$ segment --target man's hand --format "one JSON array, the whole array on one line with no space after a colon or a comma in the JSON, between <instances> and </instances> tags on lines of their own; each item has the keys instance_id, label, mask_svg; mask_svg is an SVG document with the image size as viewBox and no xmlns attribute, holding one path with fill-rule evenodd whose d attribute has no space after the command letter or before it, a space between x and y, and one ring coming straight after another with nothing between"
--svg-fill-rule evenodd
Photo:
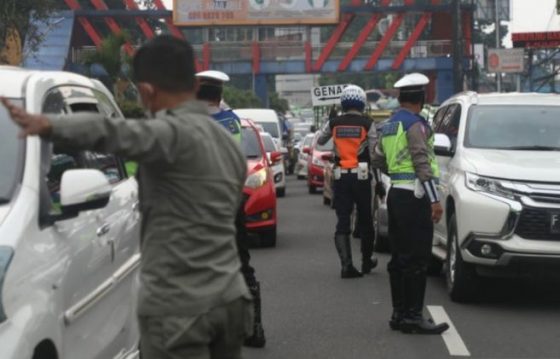
<instances>
[{"instance_id":1,"label":"man's hand","mask_svg":"<svg viewBox=\"0 0 560 359\"><path fill-rule=\"evenodd\" d=\"M443 213L443 209L440 202L435 202L437 203L432 203L431 208L432 206L432 221L435 223L439 223L442 217Z\"/></svg>"},{"instance_id":2,"label":"man's hand","mask_svg":"<svg viewBox=\"0 0 560 359\"><path fill-rule=\"evenodd\" d=\"M45 136L50 134L52 127L47 117L42 115L33 115L28 113L22 108L16 106L6 99L4 98L0 98L0 102L5 106L11 117L14 122L21 127L22 130L19 135L21 139L27 136L37 135Z\"/></svg>"},{"instance_id":3,"label":"man's hand","mask_svg":"<svg viewBox=\"0 0 560 359\"><path fill-rule=\"evenodd\" d=\"M377 182L375 186L375 195L376 195L381 199L383 199L386 195L386 190L384 184L381 182Z\"/></svg>"}]
</instances>

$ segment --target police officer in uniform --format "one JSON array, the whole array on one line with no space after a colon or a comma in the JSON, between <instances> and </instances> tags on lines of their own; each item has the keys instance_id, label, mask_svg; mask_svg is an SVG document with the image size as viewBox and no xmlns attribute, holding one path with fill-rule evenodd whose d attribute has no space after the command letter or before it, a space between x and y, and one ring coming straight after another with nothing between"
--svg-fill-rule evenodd
<instances>
[{"instance_id":1,"label":"police officer in uniform","mask_svg":"<svg viewBox=\"0 0 560 359\"><path fill-rule=\"evenodd\" d=\"M222 108L223 84L230 80L228 75L220 71L210 70L195 74L199 81L199 89L197 95L198 99L207 103L209 113L215 121L222 125L234 138L239 145L241 142L241 125L239 117L230 109ZM255 269L250 265L249 242L245 225L245 200L243 200L237 214L236 221L236 241L241 263L241 271L252 295L254 299L254 307L255 313L253 335L245 340L245 346L261 348L265 346L266 342L264 331L262 324L260 285L255 276Z\"/></svg>"},{"instance_id":2,"label":"police officer in uniform","mask_svg":"<svg viewBox=\"0 0 560 359\"><path fill-rule=\"evenodd\" d=\"M389 121L383 128L381 138L373 156L374 167L383 168L390 174L392 185L388 195L389 229L392 257L388 265L393 307L393 313L389 323L392 330L400 330L405 333L432 334L440 334L449 328L448 323L436 324L423 316L423 309L427 276L427 268L430 260L433 234L433 223L439 222L443 212L436 187L439 171L433 148L434 134L428 122L419 115L423 107L425 99L425 87L430 80L422 74L414 73L405 76L395 84L395 88L400 89L399 100L401 108L395 112Z\"/></svg>"},{"instance_id":3,"label":"police officer in uniform","mask_svg":"<svg viewBox=\"0 0 560 359\"><path fill-rule=\"evenodd\" d=\"M370 272L377 264L377 260L373 255L373 247L374 235L371 202L372 198L370 167L370 153L375 147L377 139L376 129L372 120L363 114L366 104L366 94L359 86L349 85L343 91L341 95L341 105L343 114L329 120L319 136L318 143L323 145L332 137L334 141L334 203L338 221L335 234L335 245L340 258L342 268L341 273L341 278L356 278ZM356 204L361 242L362 263L361 272L353 266L350 241L351 225L351 215Z\"/></svg>"}]
</instances>

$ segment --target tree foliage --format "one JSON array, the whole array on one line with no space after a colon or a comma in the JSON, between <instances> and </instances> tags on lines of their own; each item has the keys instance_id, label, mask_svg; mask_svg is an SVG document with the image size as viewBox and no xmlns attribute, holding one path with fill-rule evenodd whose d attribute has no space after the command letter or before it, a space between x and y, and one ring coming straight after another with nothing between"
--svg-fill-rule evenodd
<instances>
[{"instance_id":1,"label":"tree foliage","mask_svg":"<svg viewBox=\"0 0 560 359\"><path fill-rule=\"evenodd\" d=\"M261 101L252 91L248 90L241 90L231 87L227 86L224 87L223 98L228 104L231 108L257 108L262 107Z\"/></svg>"},{"instance_id":2,"label":"tree foliage","mask_svg":"<svg viewBox=\"0 0 560 359\"><path fill-rule=\"evenodd\" d=\"M35 25L38 20L43 20L49 17L50 13L54 10L58 0L0 0L0 50L4 48L6 35L10 28L17 30L24 41L33 49L40 43L42 37L38 30L37 26ZM3 63L3 59L0 58L0 63Z\"/></svg>"},{"instance_id":3,"label":"tree foliage","mask_svg":"<svg viewBox=\"0 0 560 359\"><path fill-rule=\"evenodd\" d=\"M111 81L114 83L118 78L127 77L127 74L122 70L130 64L131 60L129 56L122 50L123 46L127 41L128 37L127 33L124 32L118 35L109 35L103 40L100 47L94 52L85 57L84 64L90 66L94 64L102 65L107 72Z\"/></svg>"},{"instance_id":4,"label":"tree foliage","mask_svg":"<svg viewBox=\"0 0 560 359\"><path fill-rule=\"evenodd\" d=\"M272 92L269 96L269 107L274 110L281 113L285 113L290 110L289 102L285 99L280 97L278 93L276 92Z\"/></svg>"}]
</instances>

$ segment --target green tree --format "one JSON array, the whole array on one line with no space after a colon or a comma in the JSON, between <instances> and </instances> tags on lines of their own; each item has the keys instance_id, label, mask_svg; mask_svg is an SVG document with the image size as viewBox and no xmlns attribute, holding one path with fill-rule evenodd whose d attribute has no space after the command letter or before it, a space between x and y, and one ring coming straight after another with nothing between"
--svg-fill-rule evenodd
<instances>
[{"instance_id":1,"label":"green tree","mask_svg":"<svg viewBox=\"0 0 560 359\"><path fill-rule=\"evenodd\" d=\"M225 86L224 88L223 97L225 101L232 108L257 108L262 107L261 101L252 91L248 90L240 90L236 88Z\"/></svg>"},{"instance_id":2,"label":"green tree","mask_svg":"<svg viewBox=\"0 0 560 359\"><path fill-rule=\"evenodd\" d=\"M38 20L46 19L55 8L58 0L0 0L0 51L4 49L6 36L10 29L17 31L23 41L27 41L31 48L36 48L42 39L36 24ZM0 63L3 63L7 60L4 58L0 58Z\"/></svg>"},{"instance_id":3,"label":"green tree","mask_svg":"<svg viewBox=\"0 0 560 359\"><path fill-rule=\"evenodd\" d=\"M89 66L96 64L102 65L108 73L111 80L114 83L120 78L127 75L122 71L125 66L130 64L131 60L129 56L121 50L123 46L127 41L128 37L127 33L122 33L118 35L110 35L103 40L101 46L94 52L84 58L84 63Z\"/></svg>"},{"instance_id":4,"label":"green tree","mask_svg":"<svg viewBox=\"0 0 560 359\"><path fill-rule=\"evenodd\" d=\"M278 93L276 92L272 92L269 96L269 107L274 110L281 113L286 113L290 108L289 106L289 102L285 99L284 98L280 98Z\"/></svg>"}]
</instances>

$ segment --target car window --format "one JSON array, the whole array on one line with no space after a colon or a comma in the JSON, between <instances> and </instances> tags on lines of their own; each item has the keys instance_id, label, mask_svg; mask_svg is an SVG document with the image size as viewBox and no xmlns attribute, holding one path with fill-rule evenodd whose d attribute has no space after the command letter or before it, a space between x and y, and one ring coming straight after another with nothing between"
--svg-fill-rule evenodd
<instances>
[{"instance_id":1,"label":"car window","mask_svg":"<svg viewBox=\"0 0 560 359\"><path fill-rule=\"evenodd\" d=\"M319 151L332 151L333 149L333 141L332 137L331 137L328 142L323 145L321 145L317 143L315 148Z\"/></svg>"},{"instance_id":2,"label":"car window","mask_svg":"<svg viewBox=\"0 0 560 359\"><path fill-rule=\"evenodd\" d=\"M114 155L97 153L91 152L85 152L84 154L86 159L88 168L92 168L97 169L104 173L107 178L112 185L119 182L126 178L122 166L118 160Z\"/></svg>"},{"instance_id":3,"label":"car window","mask_svg":"<svg viewBox=\"0 0 560 359\"><path fill-rule=\"evenodd\" d=\"M274 122L254 122L257 124L261 125L263 128L264 132L265 132L269 133L272 137L279 138L279 135L278 124Z\"/></svg>"},{"instance_id":4,"label":"car window","mask_svg":"<svg viewBox=\"0 0 560 359\"><path fill-rule=\"evenodd\" d=\"M450 139L452 144L452 148L456 147L460 123L461 113L461 104L452 104L445 113L438 128L436 132L446 134Z\"/></svg>"},{"instance_id":5,"label":"car window","mask_svg":"<svg viewBox=\"0 0 560 359\"><path fill-rule=\"evenodd\" d=\"M270 152L274 152L276 151L276 147L273 140L270 136L262 136L263 143L265 151L265 152L269 153Z\"/></svg>"},{"instance_id":6,"label":"car window","mask_svg":"<svg viewBox=\"0 0 560 359\"><path fill-rule=\"evenodd\" d=\"M0 168L2 169L0 172L0 204L10 201L16 187L21 177L21 168L23 168L23 158L25 141L19 140L17 136L19 129L10 118L4 106L0 106ZM17 106L23 106L23 101L19 99L10 99L11 102Z\"/></svg>"},{"instance_id":7,"label":"car window","mask_svg":"<svg viewBox=\"0 0 560 359\"><path fill-rule=\"evenodd\" d=\"M242 130L242 141L241 143L243 152L248 159L257 159L262 157L262 152L258 137L260 136L252 128L248 127L244 127Z\"/></svg>"},{"instance_id":8,"label":"car window","mask_svg":"<svg viewBox=\"0 0 560 359\"><path fill-rule=\"evenodd\" d=\"M312 141L313 141L313 137L309 136L304 139L303 147L311 147Z\"/></svg>"},{"instance_id":9,"label":"car window","mask_svg":"<svg viewBox=\"0 0 560 359\"><path fill-rule=\"evenodd\" d=\"M446 106L439 109L434 116L433 121L433 128L436 133L443 133L440 131L440 127L443 121L445 114L449 107L450 106Z\"/></svg>"}]
</instances>

